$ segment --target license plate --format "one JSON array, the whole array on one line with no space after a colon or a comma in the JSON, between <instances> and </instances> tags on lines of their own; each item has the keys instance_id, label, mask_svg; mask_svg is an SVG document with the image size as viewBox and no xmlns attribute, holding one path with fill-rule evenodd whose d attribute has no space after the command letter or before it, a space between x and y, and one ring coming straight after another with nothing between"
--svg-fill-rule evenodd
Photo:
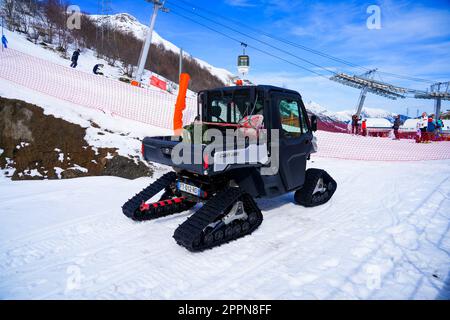
<instances>
[{"instance_id":1,"label":"license plate","mask_svg":"<svg viewBox=\"0 0 450 320\"><path fill-rule=\"evenodd\" d=\"M200 192L201 192L200 188L185 183L179 182L178 181L177 186L178 190L200 197Z\"/></svg>"}]
</instances>

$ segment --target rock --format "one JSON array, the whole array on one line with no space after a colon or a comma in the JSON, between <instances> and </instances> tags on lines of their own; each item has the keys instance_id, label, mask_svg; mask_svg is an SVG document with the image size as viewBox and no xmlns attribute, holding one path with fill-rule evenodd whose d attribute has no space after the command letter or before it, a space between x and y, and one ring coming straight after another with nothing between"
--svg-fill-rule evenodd
<instances>
[{"instance_id":1,"label":"rock","mask_svg":"<svg viewBox=\"0 0 450 320\"><path fill-rule=\"evenodd\" d=\"M117 155L117 148L102 148L94 149L85 141L86 129L80 126L50 115L45 115L42 108L19 100L8 99L0 97L0 148L4 150L0 155L0 168L4 169L15 168L15 172L11 179L16 180L43 179L60 179L56 173L55 168L61 173L61 178L66 179L88 176L99 176L103 175L116 176L132 179L144 176L151 176L153 171L147 164ZM39 173L32 177L23 173L33 171ZM93 127L101 128L92 120ZM109 130L103 130L109 133L116 134ZM87 170L78 170L77 166Z\"/></svg>"},{"instance_id":2,"label":"rock","mask_svg":"<svg viewBox=\"0 0 450 320\"><path fill-rule=\"evenodd\" d=\"M107 161L105 169L103 170L103 174L106 175L116 176L129 179L134 179L145 176L152 176L153 170L142 162L138 162L138 165L134 160L121 156L115 156L115 157Z\"/></svg>"}]
</instances>

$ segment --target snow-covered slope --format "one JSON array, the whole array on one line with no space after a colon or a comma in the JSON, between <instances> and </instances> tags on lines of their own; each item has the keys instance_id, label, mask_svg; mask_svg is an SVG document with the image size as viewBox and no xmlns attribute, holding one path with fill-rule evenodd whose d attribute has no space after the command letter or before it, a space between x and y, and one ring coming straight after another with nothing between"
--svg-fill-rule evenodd
<instances>
[{"instance_id":1,"label":"snow-covered slope","mask_svg":"<svg viewBox=\"0 0 450 320\"><path fill-rule=\"evenodd\" d=\"M44 46L28 41L24 35L4 29L4 33L9 41L9 47L15 50L40 58L62 66L69 66L70 62L67 57L63 57L50 46ZM119 62L113 66L109 65L108 62L101 58L98 58L96 53L89 49L84 49L81 54L76 70L91 74L93 73L92 69L97 64L101 64L105 65L102 69L105 77L118 80L124 75ZM161 92L167 92L154 86L149 86L151 76L155 76L160 79L167 82L171 92L175 94L178 87L178 85L158 74L152 72L148 70L144 70L143 77L142 86L149 90ZM189 89L187 95L188 97L195 98L197 94ZM68 50L70 55L77 47L71 46Z\"/></svg>"},{"instance_id":2,"label":"snow-covered slope","mask_svg":"<svg viewBox=\"0 0 450 320\"><path fill-rule=\"evenodd\" d=\"M252 235L203 253L193 254L178 246L172 238L173 230L189 216L189 212L143 223L136 223L123 216L120 207L130 196L148 185L154 179L144 178L132 181L110 177L84 178L61 181L15 182L0 179L0 299L279 299L450 299L450 233L448 226L450 215L450 161L405 163L370 163L321 159L311 165L328 170L338 182L338 189L332 200L324 206L308 209L294 204L292 194L269 200L257 201L264 215L264 223ZM33 210L24 218L17 210L23 206L24 200L32 201Z\"/></svg>"},{"instance_id":3,"label":"snow-covered slope","mask_svg":"<svg viewBox=\"0 0 450 320\"><path fill-rule=\"evenodd\" d=\"M140 22L133 16L127 13L119 13L121 14L107 15L90 15L93 21L99 24L107 24L125 33L130 33L140 40L144 40L148 31L148 27ZM200 59L191 56L186 52L183 54L192 58L196 61L203 67L208 70L226 84L230 83L235 76L232 73L225 69L215 67L208 63ZM180 48L163 38L155 31L154 32L152 38L152 43L159 45L159 44L163 45L166 49L174 52L178 54L180 52Z\"/></svg>"}]
</instances>

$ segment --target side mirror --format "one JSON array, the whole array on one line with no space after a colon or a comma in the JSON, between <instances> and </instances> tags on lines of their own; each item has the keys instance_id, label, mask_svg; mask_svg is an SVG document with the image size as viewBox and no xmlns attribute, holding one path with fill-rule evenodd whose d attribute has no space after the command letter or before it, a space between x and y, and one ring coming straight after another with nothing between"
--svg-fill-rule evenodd
<instances>
[{"instance_id":1,"label":"side mirror","mask_svg":"<svg viewBox=\"0 0 450 320\"><path fill-rule=\"evenodd\" d=\"M311 118L311 129L313 132L317 131L317 117L316 115L312 115Z\"/></svg>"}]
</instances>

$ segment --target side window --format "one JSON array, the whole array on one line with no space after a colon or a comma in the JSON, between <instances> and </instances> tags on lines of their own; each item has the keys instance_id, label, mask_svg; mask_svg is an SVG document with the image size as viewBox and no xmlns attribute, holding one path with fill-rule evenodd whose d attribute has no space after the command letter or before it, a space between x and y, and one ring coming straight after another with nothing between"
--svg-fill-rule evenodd
<instances>
[{"instance_id":1,"label":"side window","mask_svg":"<svg viewBox=\"0 0 450 320\"><path fill-rule=\"evenodd\" d=\"M302 133L306 133L309 132L307 120L308 115L306 111L303 111L303 109L301 109L301 123Z\"/></svg>"},{"instance_id":2,"label":"side window","mask_svg":"<svg viewBox=\"0 0 450 320\"><path fill-rule=\"evenodd\" d=\"M286 99L282 99L279 104L280 117L282 129L286 137L293 138L299 137L302 133L299 112L299 106L297 102L298 101Z\"/></svg>"}]
</instances>

